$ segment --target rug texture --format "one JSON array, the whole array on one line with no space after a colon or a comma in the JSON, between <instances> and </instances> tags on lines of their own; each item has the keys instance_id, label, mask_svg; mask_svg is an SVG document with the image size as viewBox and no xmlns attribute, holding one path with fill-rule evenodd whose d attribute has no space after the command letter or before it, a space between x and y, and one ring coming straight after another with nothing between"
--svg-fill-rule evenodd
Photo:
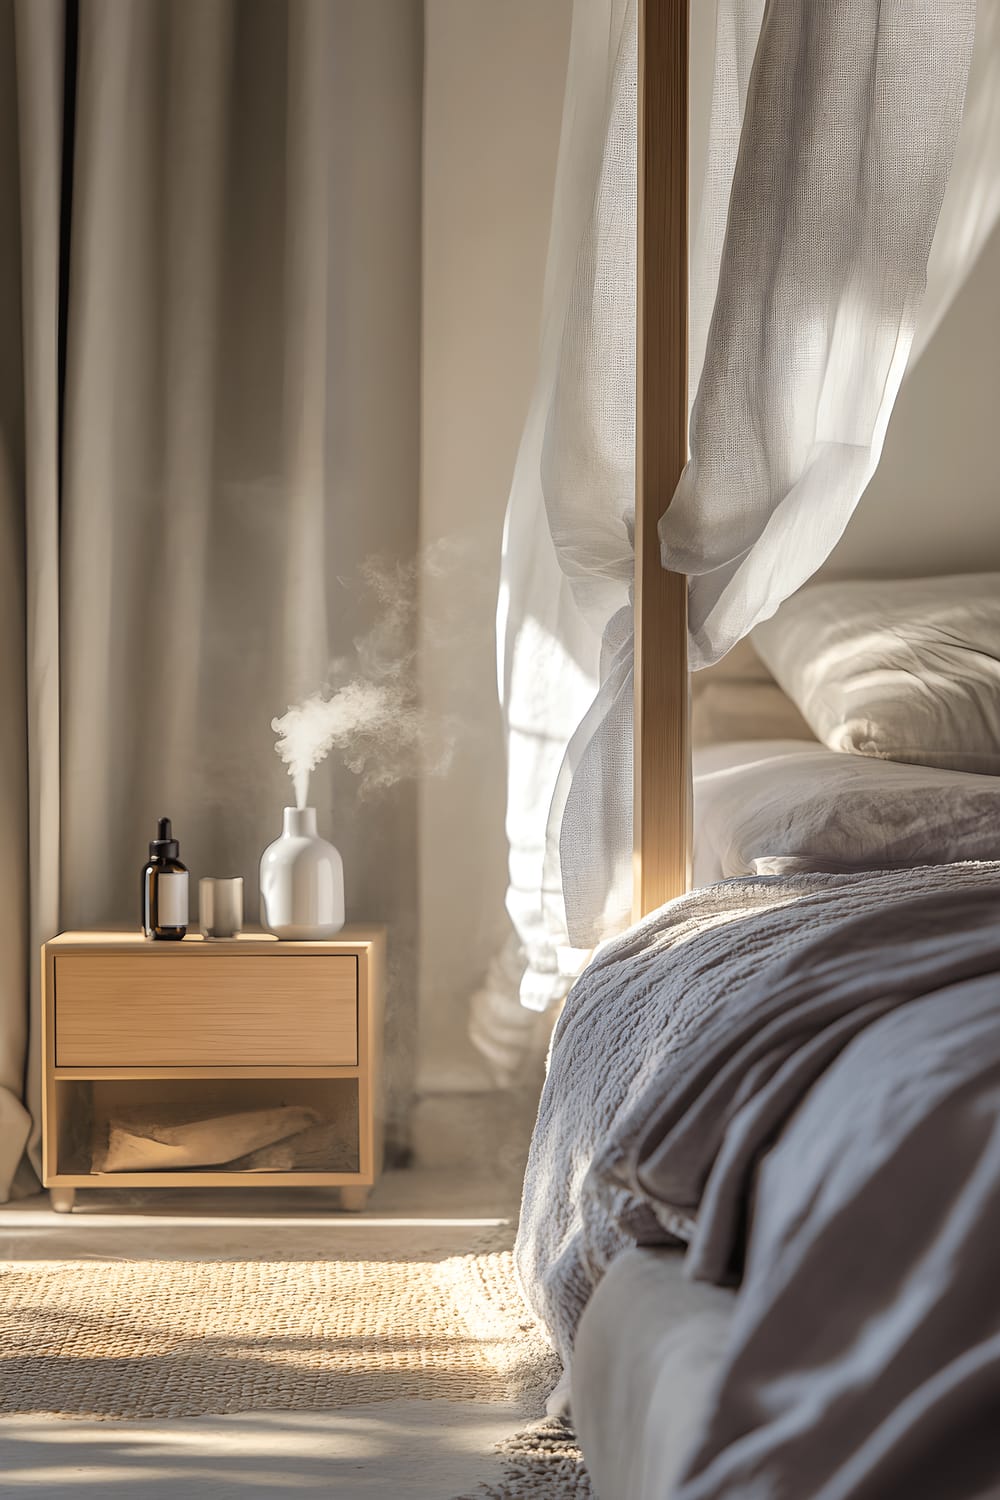
<instances>
[{"instance_id":1,"label":"rug texture","mask_svg":"<svg viewBox=\"0 0 1000 1500\"><path fill-rule=\"evenodd\" d=\"M497 1451L502 1461L503 1474L501 1480L482 1485L472 1494L461 1500L596 1500L572 1427L560 1419L544 1419L529 1426L499 1446Z\"/></svg>"},{"instance_id":2,"label":"rug texture","mask_svg":"<svg viewBox=\"0 0 1000 1500\"><path fill-rule=\"evenodd\" d=\"M518 1293L510 1251L492 1239L456 1256L394 1247L379 1257L235 1261L37 1261L0 1267L0 1411L128 1419L172 1418L267 1409L320 1409L381 1400L432 1399L515 1402L528 1412L541 1409L559 1366Z\"/></svg>"},{"instance_id":3,"label":"rug texture","mask_svg":"<svg viewBox=\"0 0 1000 1500\"><path fill-rule=\"evenodd\" d=\"M332 1251L328 1257L182 1260L100 1259L0 1263L0 1413L116 1420L170 1419L254 1411L327 1410L380 1401L435 1400L510 1403L526 1426L499 1449L503 1475L474 1491L474 1500L580 1500L591 1493L571 1431L559 1422L538 1420L561 1367L519 1295L507 1228L473 1234L460 1248L413 1244L411 1231L396 1230L367 1241L363 1257Z\"/></svg>"}]
</instances>

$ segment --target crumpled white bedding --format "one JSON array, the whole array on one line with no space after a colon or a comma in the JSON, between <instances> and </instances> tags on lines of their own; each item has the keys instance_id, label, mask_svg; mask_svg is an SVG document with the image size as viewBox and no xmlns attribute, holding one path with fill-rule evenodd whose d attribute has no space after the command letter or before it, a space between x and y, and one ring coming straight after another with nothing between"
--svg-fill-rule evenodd
<instances>
[{"instance_id":1,"label":"crumpled white bedding","mask_svg":"<svg viewBox=\"0 0 1000 1500\"><path fill-rule=\"evenodd\" d=\"M814 583L786 601L776 615L755 629L752 644L820 741L834 750L975 773L1000 775L1000 573L918 579L867 579Z\"/></svg>"},{"instance_id":2,"label":"crumpled white bedding","mask_svg":"<svg viewBox=\"0 0 1000 1500\"><path fill-rule=\"evenodd\" d=\"M732 876L890 869L1000 858L1000 777L885 761L829 750L814 740L781 740L718 744L694 752L694 883L697 888Z\"/></svg>"}]
</instances>

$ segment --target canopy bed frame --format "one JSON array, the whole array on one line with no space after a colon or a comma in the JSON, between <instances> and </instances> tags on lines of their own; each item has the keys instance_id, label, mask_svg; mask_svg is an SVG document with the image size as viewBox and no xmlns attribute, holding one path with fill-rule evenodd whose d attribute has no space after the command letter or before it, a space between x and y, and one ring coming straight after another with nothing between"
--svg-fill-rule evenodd
<instances>
[{"instance_id":1,"label":"canopy bed frame","mask_svg":"<svg viewBox=\"0 0 1000 1500\"><path fill-rule=\"evenodd\" d=\"M527 501L543 497L572 583L591 554L595 577L628 578L615 547L628 520L631 413L617 395L631 360L631 288L621 273L636 203L633 639L617 594L602 654L598 728L585 719L566 759L582 790L559 827L571 938L627 914L627 709L632 706L632 917L649 923L594 948L557 1022L528 1163L515 1253L522 1284L565 1364L550 1410L570 1412L596 1492L642 1500L697 1493L896 1494L924 1486L971 1500L997 1481L996 1440L968 1370L1000 1378L996 1285L981 1251L1000 1210L1000 1152L979 1173L961 1159L1000 1139L997 901L995 732L986 736L977 776L944 686L922 693L932 678L976 693L965 655L987 663L981 703L998 704L996 588L989 577L809 581L828 558L875 469L910 347L962 113L974 30L971 0L920 7L916 43L909 9L866 0L720 8L702 227L689 297L689 67L702 48L688 0L608 0L609 68L597 69L604 17L581 6L580 63L566 119L607 109L599 160L588 128L568 135L595 230L562 254L568 377L542 386L556 437L583 450L578 469L533 450ZM712 667L749 632L792 729L762 735L759 758L745 733L691 734L689 668ZM566 536L591 458L603 536L576 550ZM861 638L895 697L856 696ZM903 626L936 627L921 680ZM698 800L698 863L693 880L692 738ZM964 656L953 672L939 669L945 641ZM956 798L937 827L926 811L943 796ZM689 379L699 382L689 463ZM974 1209L959 1200L973 1178L985 1185ZM560 200L572 229L582 193ZM924 791L896 795L912 776L930 778ZM939 1196L927 1193L931 1162L940 1163ZM582 881L591 851L604 880ZM752 11L762 30L726 24ZM965 817L971 793L992 810ZM976 842L959 850L950 840L963 827ZM582 392L576 427L563 411ZM813 698L815 659L828 669ZM976 1307L967 1324L946 1309Z\"/></svg>"},{"instance_id":2,"label":"canopy bed frame","mask_svg":"<svg viewBox=\"0 0 1000 1500\"><path fill-rule=\"evenodd\" d=\"M636 424L633 915L637 920L690 887L692 840L687 642L687 579L662 569L658 528L687 460L689 0L640 0L638 44L638 171Z\"/></svg>"},{"instance_id":3,"label":"canopy bed frame","mask_svg":"<svg viewBox=\"0 0 1000 1500\"><path fill-rule=\"evenodd\" d=\"M874 0L840 0L833 6L729 0L694 9L688 0L581 0L574 10L554 199L539 369L511 487L499 609L501 688L508 744L508 827L516 829L507 902L528 964L519 991L529 1009L561 997L576 959L685 892L692 885L690 674L697 669L696 720L704 720L704 670L715 667L827 565L876 469L911 349L958 139L974 36L975 0L883 8ZM972 204L967 183L982 146L974 130L965 134L965 165L946 217L945 260ZM691 150L698 165L698 235L688 234ZM734 658L714 682L748 671ZM938 305L951 272L937 265Z\"/></svg>"}]
</instances>

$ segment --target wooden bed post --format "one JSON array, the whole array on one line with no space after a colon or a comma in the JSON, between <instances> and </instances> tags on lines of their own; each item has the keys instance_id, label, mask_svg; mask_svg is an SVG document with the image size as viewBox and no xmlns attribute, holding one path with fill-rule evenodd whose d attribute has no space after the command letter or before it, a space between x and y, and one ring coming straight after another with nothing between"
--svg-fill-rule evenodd
<instances>
[{"instance_id":1,"label":"wooden bed post","mask_svg":"<svg viewBox=\"0 0 1000 1500\"><path fill-rule=\"evenodd\" d=\"M661 569L657 522L670 501L687 458L688 158L689 0L639 0L638 74L636 490L633 915L636 920L688 888L690 881L691 835L686 578Z\"/></svg>"}]
</instances>

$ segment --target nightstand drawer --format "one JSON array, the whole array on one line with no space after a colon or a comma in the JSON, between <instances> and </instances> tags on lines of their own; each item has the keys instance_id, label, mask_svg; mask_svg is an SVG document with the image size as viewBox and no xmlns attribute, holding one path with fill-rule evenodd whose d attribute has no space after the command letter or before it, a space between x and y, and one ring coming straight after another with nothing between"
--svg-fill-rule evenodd
<instances>
[{"instance_id":1,"label":"nightstand drawer","mask_svg":"<svg viewBox=\"0 0 1000 1500\"><path fill-rule=\"evenodd\" d=\"M55 1066L62 1067L261 1065L356 1066L358 1062L358 962L354 956L277 955L265 958L225 954L168 953L64 954L55 956Z\"/></svg>"}]
</instances>

